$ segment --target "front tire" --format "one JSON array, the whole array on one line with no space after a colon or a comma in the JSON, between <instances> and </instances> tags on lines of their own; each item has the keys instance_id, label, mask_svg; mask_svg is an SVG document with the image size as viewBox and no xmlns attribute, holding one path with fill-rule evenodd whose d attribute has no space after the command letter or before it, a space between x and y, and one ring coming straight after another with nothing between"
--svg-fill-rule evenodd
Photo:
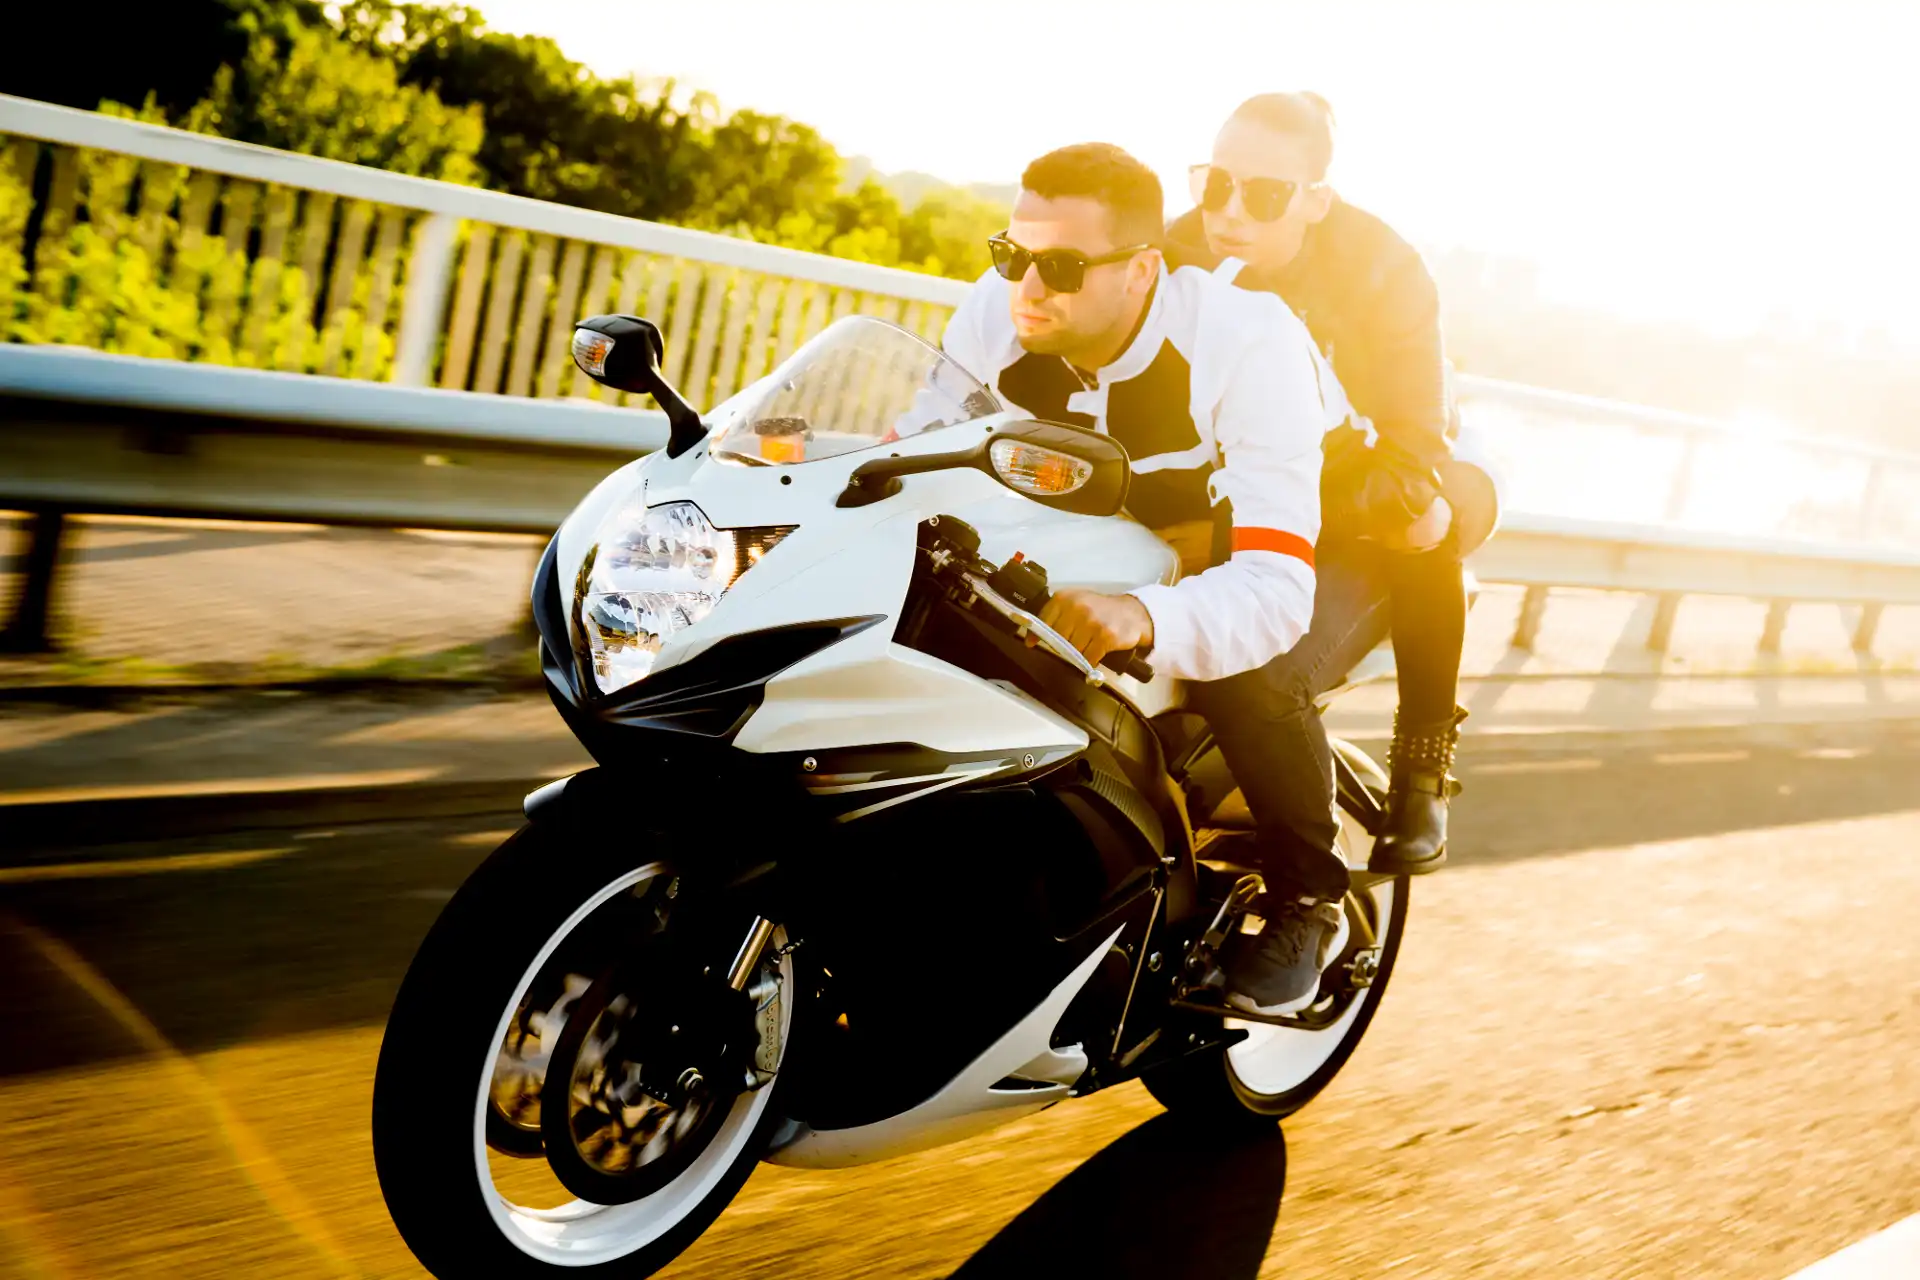
<instances>
[{"instance_id":1,"label":"front tire","mask_svg":"<svg viewBox=\"0 0 1920 1280\"><path fill-rule=\"evenodd\" d=\"M528 1208L498 1186L487 1155L492 1086L503 1040L529 992L581 960L562 951L596 935L595 924L633 901L644 886L674 874L663 862L637 863L630 843L617 850L545 825L522 828L482 864L449 903L416 954L390 1015L376 1070L372 1118L376 1172L394 1223L419 1261L437 1277L643 1277L660 1269L692 1243L732 1200L763 1153L780 1114L773 1102L780 1083L737 1097L705 1147L669 1184L633 1203L605 1207L572 1200L554 1183L554 1205ZM793 963L770 946L768 964L791 997Z\"/></svg>"}]
</instances>

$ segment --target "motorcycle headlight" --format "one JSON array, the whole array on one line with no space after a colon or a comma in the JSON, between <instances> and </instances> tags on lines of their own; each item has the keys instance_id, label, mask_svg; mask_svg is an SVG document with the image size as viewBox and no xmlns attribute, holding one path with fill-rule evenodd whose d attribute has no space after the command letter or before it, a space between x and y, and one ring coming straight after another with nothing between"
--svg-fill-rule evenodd
<instances>
[{"instance_id":1,"label":"motorcycle headlight","mask_svg":"<svg viewBox=\"0 0 1920 1280\"><path fill-rule=\"evenodd\" d=\"M793 526L717 530L693 502L675 502L647 508L637 494L603 520L576 582L573 618L599 693L608 695L647 676L665 642L706 618L732 584L789 531Z\"/></svg>"}]
</instances>

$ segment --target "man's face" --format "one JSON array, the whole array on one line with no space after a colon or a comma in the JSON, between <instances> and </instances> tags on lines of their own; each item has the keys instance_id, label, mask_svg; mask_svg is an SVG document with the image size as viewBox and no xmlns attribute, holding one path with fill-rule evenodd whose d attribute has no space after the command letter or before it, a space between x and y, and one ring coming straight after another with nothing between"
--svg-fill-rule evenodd
<instances>
[{"instance_id":1,"label":"man's face","mask_svg":"<svg viewBox=\"0 0 1920 1280\"><path fill-rule=\"evenodd\" d=\"M1203 225L1210 249L1217 254L1238 258L1254 266L1284 266L1298 254L1308 227L1324 218L1332 193L1323 185L1313 186L1317 179L1308 142L1294 135L1277 132L1257 123L1237 118L1229 120L1216 137L1211 159L1212 166L1230 173L1235 181L1234 195L1219 211L1202 210ZM1260 223L1247 214L1238 184L1260 178L1277 179L1299 184L1282 218Z\"/></svg>"},{"instance_id":2,"label":"man's face","mask_svg":"<svg viewBox=\"0 0 1920 1280\"><path fill-rule=\"evenodd\" d=\"M1088 267L1081 290L1070 294L1049 291L1035 266L1009 290L1011 319L1021 346L1032 353L1068 355L1099 346L1115 329L1132 321L1131 301L1143 295L1157 273L1153 254L1143 253L1121 262ZM1090 259L1122 247L1114 240L1109 209L1091 198L1071 197L1049 200L1023 189L1016 198L1006 237L1029 252L1066 248Z\"/></svg>"}]
</instances>

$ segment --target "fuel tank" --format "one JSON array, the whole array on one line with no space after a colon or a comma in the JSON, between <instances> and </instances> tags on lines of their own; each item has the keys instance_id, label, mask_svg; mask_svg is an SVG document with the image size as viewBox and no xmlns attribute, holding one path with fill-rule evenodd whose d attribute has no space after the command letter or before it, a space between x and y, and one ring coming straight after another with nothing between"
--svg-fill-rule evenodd
<instances>
[{"instance_id":1,"label":"fuel tank","mask_svg":"<svg viewBox=\"0 0 1920 1280\"><path fill-rule=\"evenodd\" d=\"M1091 517L1053 510L1032 502L988 500L953 510L953 514L973 525L981 536L981 555L998 564L1019 552L1046 568L1050 589L1077 587L1116 594L1153 583L1172 583L1177 575L1178 559L1173 550L1145 527L1126 517Z\"/></svg>"}]
</instances>

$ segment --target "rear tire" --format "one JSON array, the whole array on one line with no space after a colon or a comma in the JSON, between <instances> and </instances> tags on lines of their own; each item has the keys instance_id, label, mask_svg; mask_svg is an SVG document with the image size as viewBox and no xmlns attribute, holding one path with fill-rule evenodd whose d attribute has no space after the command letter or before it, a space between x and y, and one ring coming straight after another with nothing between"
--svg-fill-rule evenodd
<instances>
[{"instance_id":1,"label":"rear tire","mask_svg":"<svg viewBox=\"0 0 1920 1280\"><path fill-rule=\"evenodd\" d=\"M1301 1110L1322 1092L1344 1066L1363 1037L1383 997L1404 935L1409 899L1409 879L1402 875L1353 892L1367 895L1381 957L1371 984L1360 991L1337 1023L1317 1032L1225 1019L1224 1026L1248 1030L1248 1038L1235 1045L1177 1060L1146 1075L1143 1081L1151 1095L1171 1113L1211 1127L1229 1129L1262 1128ZM1342 824L1339 850L1351 868L1365 868L1372 841L1350 813ZM1371 787L1378 768L1361 772Z\"/></svg>"},{"instance_id":2,"label":"rear tire","mask_svg":"<svg viewBox=\"0 0 1920 1280\"><path fill-rule=\"evenodd\" d=\"M564 939L577 934L592 912L651 877L671 873L660 863L637 866L632 841L610 849L542 824L522 829L491 855L457 892L423 941L396 998L378 1059L371 1115L378 1181L395 1224L418 1260L437 1277L644 1277L666 1265L704 1232L745 1183L779 1120L777 1080L759 1092L741 1095L709 1147L671 1185L636 1203L603 1208L580 1201L554 1208L523 1209L494 1188L487 1162L488 1083L509 1018ZM780 957L774 963L792 995L792 961Z\"/></svg>"}]
</instances>

